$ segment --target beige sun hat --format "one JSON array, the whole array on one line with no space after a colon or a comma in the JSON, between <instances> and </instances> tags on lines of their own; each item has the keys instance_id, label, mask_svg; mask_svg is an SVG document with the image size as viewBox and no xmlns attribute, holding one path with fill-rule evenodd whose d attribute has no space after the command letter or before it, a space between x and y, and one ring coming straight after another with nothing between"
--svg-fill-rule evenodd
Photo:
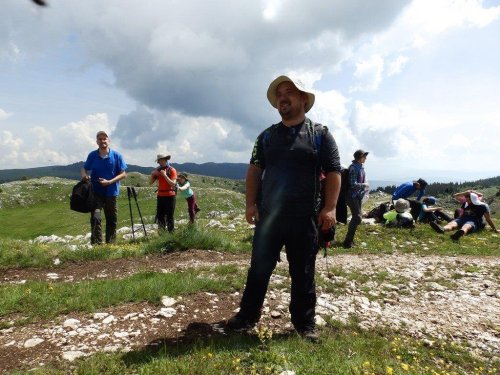
<instances>
[{"instance_id":1,"label":"beige sun hat","mask_svg":"<svg viewBox=\"0 0 500 375\"><path fill-rule=\"evenodd\" d=\"M311 108L314 104L315 100L315 96L312 90L306 90L305 86L301 80L294 77L290 77L282 75L277 78L271 83L267 92L267 97L271 105L275 108L277 108L277 100L276 91L279 85L284 82L290 82L294 84L297 89L307 94L308 98L305 109L306 114Z\"/></svg>"},{"instance_id":2,"label":"beige sun hat","mask_svg":"<svg viewBox=\"0 0 500 375\"><path fill-rule=\"evenodd\" d=\"M166 153L160 153L162 154L157 154L157 156L155 160L155 162L158 162L158 160L163 159L170 160L171 157L172 156Z\"/></svg>"},{"instance_id":3,"label":"beige sun hat","mask_svg":"<svg viewBox=\"0 0 500 375\"><path fill-rule=\"evenodd\" d=\"M394 205L396 212L400 213L404 213L410 206L408 201L402 198L401 198L397 200Z\"/></svg>"}]
</instances>

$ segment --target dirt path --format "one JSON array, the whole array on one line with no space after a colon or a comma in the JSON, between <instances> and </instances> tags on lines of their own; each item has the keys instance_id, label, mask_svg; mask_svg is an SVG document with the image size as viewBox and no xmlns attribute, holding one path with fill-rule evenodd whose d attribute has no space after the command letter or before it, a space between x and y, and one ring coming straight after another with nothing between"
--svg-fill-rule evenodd
<instances>
[{"instance_id":1,"label":"dirt path","mask_svg":"<svg viewBox=\"0 0 500 375\"><path fill-rule=\"evenodd\" d=\"M190 267L196 267L205 266L210 267L222 264L236 264L240 263L247 264L249 255L241 254L224 253L208 250L188 250L162 255L154 255L141 258L125 258L102 261L91 261L75 263L71 262L50 268L14 268L0 269L1 278L0 284L18 284L30 281L58 281L75 282L98 279L120 279L141 272L173 272Z\"/></svg>"}]
</instances>

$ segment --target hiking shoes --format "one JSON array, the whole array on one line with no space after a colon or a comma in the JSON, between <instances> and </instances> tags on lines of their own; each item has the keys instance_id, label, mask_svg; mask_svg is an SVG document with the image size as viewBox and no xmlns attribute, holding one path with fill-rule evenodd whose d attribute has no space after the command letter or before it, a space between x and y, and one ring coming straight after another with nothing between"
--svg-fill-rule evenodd
<instances>
[{"instance_id":1,"label":"hiking shoes","mask_svg":"<svg viewBox=\"0 0 500 375\"><path fill-rule=\"evenodd\" d=\"M232 329L233 330L249 330L253 328L258 321L259 319L254 320L250 320L242 317L237 314L229 319L228 318L227 324L228 328Z\"/></svg>"},{"instance_id":2,"label":"hiking shoes","mask_svg":"<svg viewBox=\"0 0 500 375\"><path fill-rule=\"evenodd\" d=\"M347 249L352 248L356 245L354 241L344 241L343 244L343 248Z\"/></svg>"},{"instance_id":3,"label":"hiking shoes","mask_svg":"<svg viewBox=\"0 0 500 375\"><path fill-rule=\"evenodd\" d=\"M458 242L461 237L465 235L465 231L461 229L460 229L450 236L450 237L454 242Z\"/></svg>"},{"instance_id":4,"label":"hiking shoes","mask_svg":"<svg viewBox=\"0 0 500 375\"><path fill-rule=\"evenodd\" d=\"M319 342L319 337L317 333L313 330L303 330L305 331L300 331L299 333L302 338L309 341L313 343L315 343Z\"/></svg>"},{"instance_id":5,"label":"hiking shoes","mask_svg":"<svg viewBox=\"0 0 500 375\"><path fill-rule=\"evenodd\" d=\"M438 233L443 234L445 233L445 230L434 221L430 222L430 224L433 230L434 230Z\"/></svg>"},{"instance_id":6,"label":"hiking shoes","mask_svg":"<svg viewBox=\"0 0 500 375\"><path fill-rule=\"evenodd\" d=\"M201 208L197 207L196 209L195 207L195 214L199 212L200 210L201 212Z\"/></svg>"}]
</instances>

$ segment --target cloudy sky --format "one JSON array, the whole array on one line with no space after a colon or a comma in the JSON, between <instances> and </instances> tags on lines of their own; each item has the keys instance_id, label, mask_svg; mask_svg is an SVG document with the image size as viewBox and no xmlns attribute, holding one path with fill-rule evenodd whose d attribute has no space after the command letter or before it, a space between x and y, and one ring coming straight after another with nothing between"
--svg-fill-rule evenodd
<instances>
[{"instance_id":1,"label":"cloudy sky","mask_svg":"<svg viewBox=\"0 0 500 375\"><path fill-rule=\"evenodd\" d=\"M337 140L343 164L349 164L355 149L362 148L371 152L366 165L369 180L426 177L430 180L462 180L500 175L498 160L500 140L500 0L318 0L192 1L160 0L131 1L127 0L48 0L49 7L39 8L29 0L3 0L0 16L0 169L70 164L85 159L88 152L96 148L95 135L98 130L108 130L114 148L123 153L127 163L153 167L156 153L167 150L175 162L248 162L254 140L264 128L279 121L278 113L266 100L266 88L277 75L294 74L315 90L317 102L307 116L328 126Z\"/></svg>"}]
</instances>

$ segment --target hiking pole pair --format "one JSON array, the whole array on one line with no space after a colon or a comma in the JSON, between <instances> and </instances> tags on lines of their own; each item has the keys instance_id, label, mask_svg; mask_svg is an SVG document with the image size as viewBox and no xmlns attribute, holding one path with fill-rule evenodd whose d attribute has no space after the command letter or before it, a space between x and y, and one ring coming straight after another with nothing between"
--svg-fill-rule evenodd
<instances>
[{"instance_id":1,"label":"hiking pole pair","mask_svg":"<svg viewBox=\"0 0 500 375\"><path fill-rule=\"evenodd\" d=\"M135 240L134 226L133 221L132 211L131 198L132 196L134 198L144 231L145 236L147 239L147 234L145 226L141 212L139 206L137 198L137 195L134 187L127 187L127 193L129 204L130 214L131 224L133 239Z\"/></svg>"}]
</instances>

